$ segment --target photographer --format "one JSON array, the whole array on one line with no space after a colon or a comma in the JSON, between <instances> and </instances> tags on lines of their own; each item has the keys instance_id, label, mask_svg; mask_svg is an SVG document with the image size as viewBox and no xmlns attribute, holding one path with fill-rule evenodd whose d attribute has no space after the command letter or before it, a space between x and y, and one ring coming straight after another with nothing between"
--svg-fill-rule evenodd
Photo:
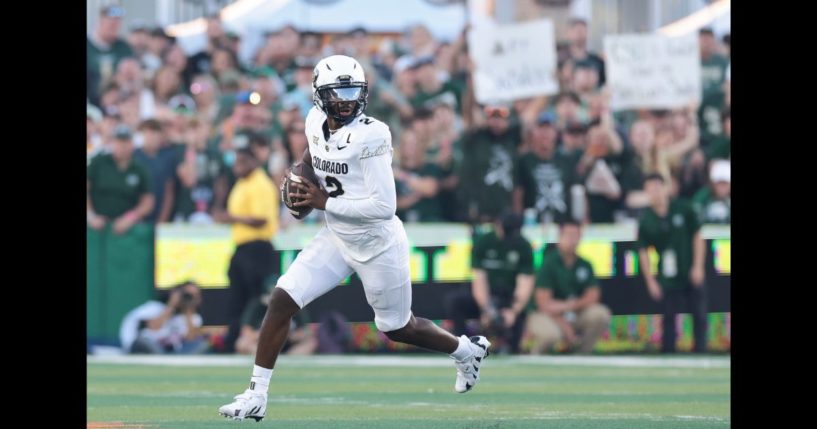
<instances>
[{"instance_id":1,"label":"photographer","mask_svg":"<svg viewBox=\"0 0 817 429\"><path fill-rule=\"evenodd\" d=\"M167 302L151 300L129 312L125 317L120 329L120 339L123 349L134 354L194 354L203 353L208 350L209 344L207 338L201 335L202 317L196 312L201 304L201 292L198 286L192 282L187 282L173 288L167 298Z\"/></svg>"},{"instance_id":2,"label":"photographer","mask_svg":"<svg viewBox=\"0 0 817 429\"><path fill-rule=\"evenodd\" d=\"M522 330L525 324L525 311L534 286L533 267L533 253L531 245L521 234L522 219L520 215L507 212L493 225L495 230L474 239L471 264L473 275L472 287L455 292L446 297L446 309L455 323L454 334L465 334L465 318L479 317L483 327L488 328L506 344L499 349L506 348L512 353L518 353Z\"/></svg>"}]
</instances>

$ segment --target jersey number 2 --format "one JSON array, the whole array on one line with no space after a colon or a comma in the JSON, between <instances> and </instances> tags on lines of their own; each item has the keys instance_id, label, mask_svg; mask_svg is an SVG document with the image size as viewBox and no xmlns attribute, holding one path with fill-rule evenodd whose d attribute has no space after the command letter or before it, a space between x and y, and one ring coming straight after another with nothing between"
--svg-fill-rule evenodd
<instances>
[{"instance_id":1,"label":"jersey number 2","mask_svg":"<svg viewBox=\"0 0 817 429\"><path fill-rule=\"evenodd\" d=\"M336 188L328 194L331 197L336 197L340 195L344 194L344 190L342 189L342 185L340 181L336 178L332 176L326 176L325 180L328 188Z\"/></svg>"}]
</instances>

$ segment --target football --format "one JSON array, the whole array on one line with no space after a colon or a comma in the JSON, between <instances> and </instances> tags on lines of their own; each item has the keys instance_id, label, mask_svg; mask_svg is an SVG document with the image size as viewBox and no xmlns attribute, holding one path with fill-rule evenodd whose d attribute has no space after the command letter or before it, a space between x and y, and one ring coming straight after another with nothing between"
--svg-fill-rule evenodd
<instances>
[{"instance_id":1,"label":"football","mask_svg":"<svg viewBox=\"0 0 817 429\"><path fill-rule=\"evenodd\" d=\"M309 180L314 184L318 185L318 179L314 172L313 168L309 165L302 162L299 162L292 166L288 175L285 179L282 189L282 198L290 213L297 219L303 219L312 212L313 208L308 206L294 206L292 205L302 199L295 197L290 198L288 193L292 192L299 193L294 187L290 187L291 182L301 183L305 180Z\"/></svg>"}]
</instances>

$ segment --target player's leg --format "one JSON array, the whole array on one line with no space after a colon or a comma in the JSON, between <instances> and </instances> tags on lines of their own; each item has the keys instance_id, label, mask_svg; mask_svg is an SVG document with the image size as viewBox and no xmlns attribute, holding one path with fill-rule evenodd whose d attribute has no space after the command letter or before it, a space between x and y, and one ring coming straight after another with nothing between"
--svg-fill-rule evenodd
<instances>
[{"instance_id":1,"label":"player's leg","mask_svg":"<svg viewBox=\"0 0 817 429\"><path fill-rule=\"evenodd\" d=\"M427 319L414 317L411 311L411 283L408 257L409 253L408 241L402 228L396 244L381 254L364 263L351 262L352 267L361 279L368 302L375 312L375 323L380 331L384 332L391 340L405 343L448 354L457 361L458 373L455 389L459 392L465 392L475 385L479 377L478 372L482 359L487 356L490 344L485 337L456 337Z\"/></svg>"},{"instance_id":2,"label":"player's leg","mask_svg":"<svg viewBox=\"0 0 817 429\"><path fill-rule=\"evenodd\" d=\"M335 287L352 272L328 234L328 230L324 227L296 258L285 274L280 278L273 292L261 327L255 361L249 389L237 396L233 402L219 408L219 413L226 417L241 420L245 418L262 419L265 415L269 382L278 356L288 336L292 317L303 307Z\"/></svg>"}]
</instances>

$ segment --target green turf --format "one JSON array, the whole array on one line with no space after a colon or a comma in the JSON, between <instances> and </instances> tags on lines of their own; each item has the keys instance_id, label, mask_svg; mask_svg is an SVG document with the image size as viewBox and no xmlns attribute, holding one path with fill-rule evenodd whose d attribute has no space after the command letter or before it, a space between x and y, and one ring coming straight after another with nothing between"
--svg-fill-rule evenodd
<instances>
[{"instance_id":1,"label":"green turf","mask_svg":"<svg viewBox=\"0 0 817 429\"><path fill-rule=\"evenodd\" d=\"M440 428L471 429L550 428L612 429L723 428L730 426L730 368L649 368L555 365L544 363L521 363L508 358L492 356L483 367L481 383L471 393L459 394L453 393L454 367L383 367L336 365L311 365L308 357L280 362L273 377L266 419L259 423L227 421L217 415L217 409L246 387L250 368L246 365L214 367L179 367L88 363L88 422L118 422L150 428L221 428L243 423L244 427L307 428Z\"/></svg>"}]
</instances>

